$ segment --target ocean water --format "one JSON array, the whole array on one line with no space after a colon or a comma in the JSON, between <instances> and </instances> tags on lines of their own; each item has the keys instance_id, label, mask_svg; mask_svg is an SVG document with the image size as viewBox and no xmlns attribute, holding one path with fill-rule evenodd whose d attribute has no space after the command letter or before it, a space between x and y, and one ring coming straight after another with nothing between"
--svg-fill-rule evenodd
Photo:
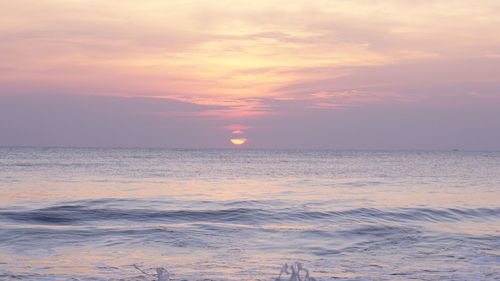
<instances>
[{"instance_id":1,"label":"ocean water","mask_svg":"<svg viewBox=\"0 0 500 281\"><path fill-rule=\"evenodd\" d=\"M425 151L243 150L199 150L76 148L26 148L4 147L0 149L0 280L155 280L154 276L146 275L137 269L153 274L158 267L167 268L173 280L275 280L283 263L301 262L316 280L500 280L500 152Z\"/></svg>"}]
</instances>

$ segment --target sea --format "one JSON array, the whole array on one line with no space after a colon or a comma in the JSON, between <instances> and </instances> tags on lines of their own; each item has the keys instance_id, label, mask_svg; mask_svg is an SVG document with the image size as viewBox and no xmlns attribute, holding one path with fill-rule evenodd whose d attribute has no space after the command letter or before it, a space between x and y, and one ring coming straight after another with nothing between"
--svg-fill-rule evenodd
<instances>
[{"instance_id":1,"label":"sea","mask_svg":"<svg viewBox=\"0 0 500 281\"><path fill-rule=\"evenodd\" d=\"M92 148L70 148L0 147L0 280L142 281L159 279L156 269L168 271L170 280L323 280L500 280L500 151L394 151L198 149ZM298 263L310 273L308 279L301 270L299 278L287 274L282 269Z\"/></svg>"}]
</instances>

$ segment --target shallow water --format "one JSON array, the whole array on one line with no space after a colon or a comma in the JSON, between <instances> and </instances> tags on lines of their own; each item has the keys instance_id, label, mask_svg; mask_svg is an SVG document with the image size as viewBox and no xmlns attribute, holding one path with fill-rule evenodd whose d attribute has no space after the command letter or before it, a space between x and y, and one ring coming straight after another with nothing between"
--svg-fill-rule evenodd
<instances>
[{"instance_id":1,"label":"shallow water","mask_svg":"<svg viewBox=\"0 0 500 281\"><path fill-rule=\"evenodd\" d=\"M277 277L282 264L301 261L318 280L500 280L500 152L345 151L197 150L65 148L0 148L0 280L153 280L134 268L134 264L153 274L155 267L166 267L174 279L271 280Z\"/></svg>"}]
</instances>

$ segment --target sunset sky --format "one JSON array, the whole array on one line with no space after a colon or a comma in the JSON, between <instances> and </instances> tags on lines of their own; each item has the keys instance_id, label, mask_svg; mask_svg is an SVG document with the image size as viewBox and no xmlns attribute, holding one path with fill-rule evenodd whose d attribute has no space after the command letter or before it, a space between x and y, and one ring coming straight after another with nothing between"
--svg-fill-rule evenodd
<instances>
[{"instance_id":1,"label":"sunset sky","mask_svg":"<svg viewBox=\"0 0 500 281\"><path fill-rule=\"evenodd\" d=\"M471 1L345 0L250 1L192 0L99 1L87 0L0 0L0 145L69 146L125 146L191 148L228 148L237 145L250 148L419 149L500 149L500 0Z\"/></svg>"}]
</instances>

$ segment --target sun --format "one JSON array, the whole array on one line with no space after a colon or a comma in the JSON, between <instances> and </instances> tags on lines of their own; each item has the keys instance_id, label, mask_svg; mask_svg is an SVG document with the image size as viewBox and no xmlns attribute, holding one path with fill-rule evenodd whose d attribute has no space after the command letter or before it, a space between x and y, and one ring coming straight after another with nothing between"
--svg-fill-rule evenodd
<instances>
[{"instance_id":1,"label":"sun","mask_svg":"<svg viewBox=\"0 0 500 281\"><path fill-rule=\"evenodd\" d=\"M230 139L231 143L233 143L235 145L240 145L244 144L247 140L246 138L233 138L235 139Z\"/></svg>"}]
</instances>

